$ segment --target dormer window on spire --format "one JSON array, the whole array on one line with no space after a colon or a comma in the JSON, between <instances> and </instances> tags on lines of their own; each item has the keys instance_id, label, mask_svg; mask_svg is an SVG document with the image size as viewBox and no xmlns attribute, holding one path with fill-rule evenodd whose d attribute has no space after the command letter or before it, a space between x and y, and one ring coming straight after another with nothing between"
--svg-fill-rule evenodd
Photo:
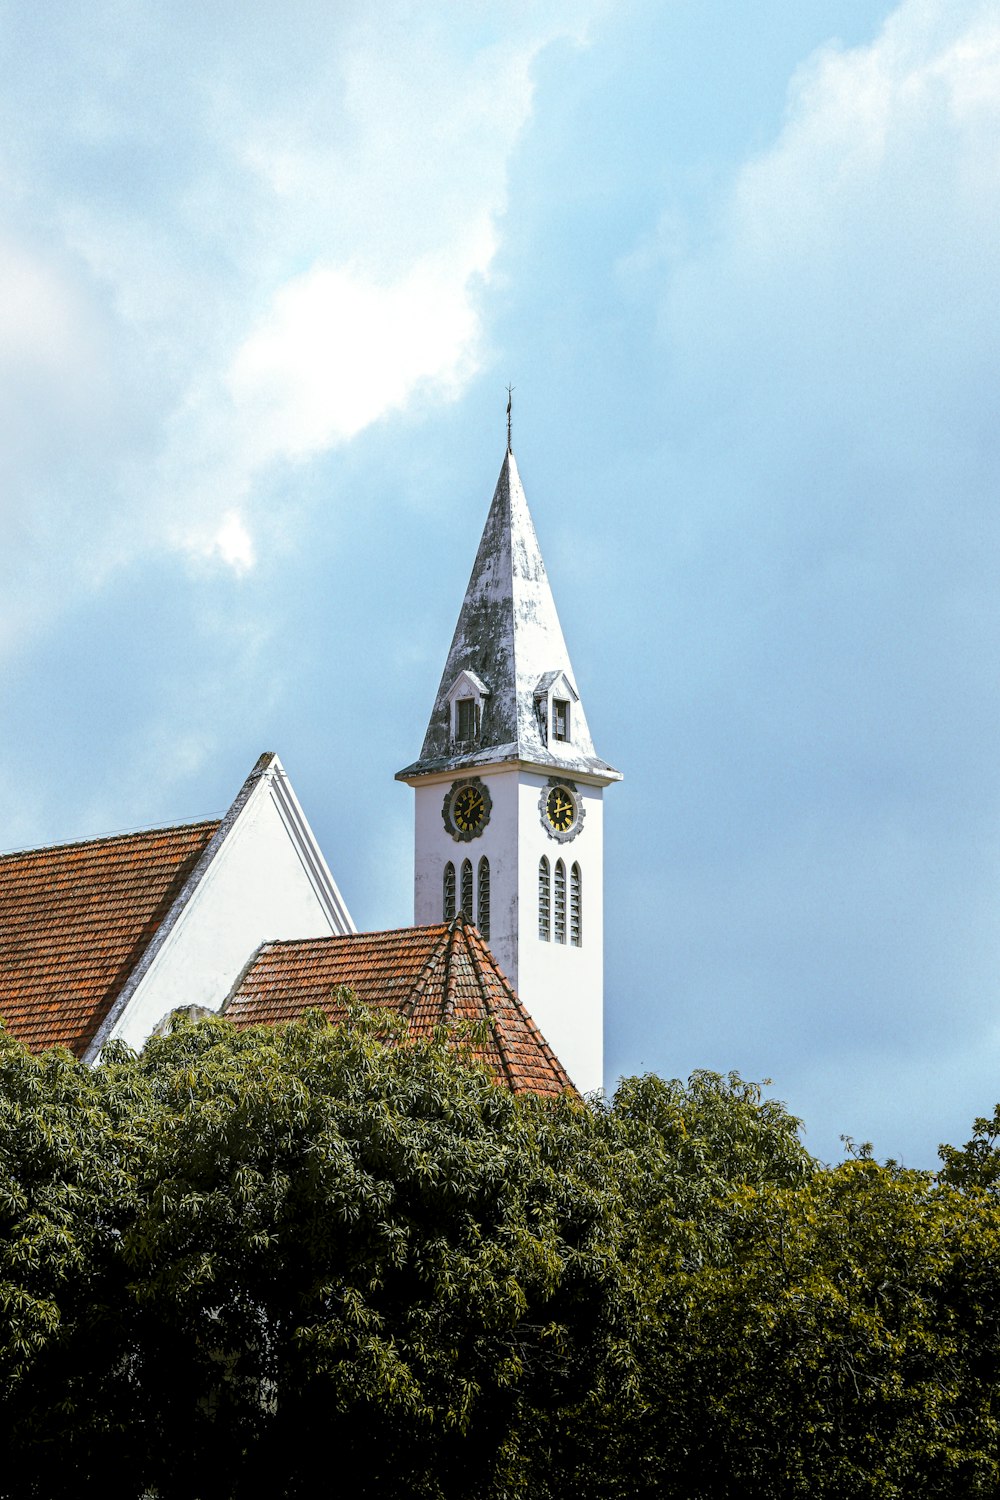
<instances>
[{"instance_id":1,"label":"dormer window on spire","mask_svg":"<svg viewBox=\"0 0 1000 1500\"><path fill-rule=\"evenodd\" d=\"M457 750L472 749L480 743L484 702L489 696L489 689L475 673L467 669L459 673L448 695L449 731L452 746Z\"/></svg>"},{"instance_id":2,"label":"dormer window on spire","mask_svg":"<svg viewBox=\"0 0 1000 1500\"><path fill-rule=\"evenodd\" d=\"M471 742L478 738L478 727L476 721L476 702L473 696L457 699L455 706L455 738L460 742L466 743Z\"/></svg>"},{"instance_id":3,"label":"dormer window on spire","mask_svg":"<svg viewBox=\"0 0 1000 1500\"><path fill-rule=\"evenodd\" d=\"M573 705L579 701L575 689L563 671L552 671L544 674L534 690L535 711L542 743L547 745L555 742L568 744L572 742L572 729Z\"/></svg>"}]
</instances>

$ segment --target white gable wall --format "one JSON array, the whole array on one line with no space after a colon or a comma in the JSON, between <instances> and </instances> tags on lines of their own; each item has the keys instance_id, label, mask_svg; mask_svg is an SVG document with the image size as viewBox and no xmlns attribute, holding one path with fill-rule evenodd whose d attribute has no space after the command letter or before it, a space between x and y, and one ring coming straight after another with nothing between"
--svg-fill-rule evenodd
<instances>
[{"instance_id":1,"label":"white gable wall","mask_svg":"<svg viewBox=\"0 0 1000 1500\"><path fill-rule=\"evenodd\" d=\"M262 774L237 802L150 946L151 960L131 981L119 1012L96 1039L95 1051L112 1036L138 1048L171 1010L191 1004L218 1011L253 953L263 941L325 936L356 931L277 758L272 756Z\"/></svg>"}]
</instances>

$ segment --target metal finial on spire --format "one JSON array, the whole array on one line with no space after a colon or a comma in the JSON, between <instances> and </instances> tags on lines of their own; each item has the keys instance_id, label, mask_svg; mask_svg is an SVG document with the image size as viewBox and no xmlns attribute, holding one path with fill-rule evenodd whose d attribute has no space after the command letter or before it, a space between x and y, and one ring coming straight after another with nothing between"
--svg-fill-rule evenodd
<instances>
[{"instance_id":1,"label":"metal finial on spire","mask_svg":"<svg viewBox=\"0 0 1000 1500\"><path fill-rule=\"evenodd\" d=\"M512 407L512 398L513 386L509 383L507 387L508 399L506 410L507 430L507 451L512 452L511 437Z\"/></svg>"}]
</instances>

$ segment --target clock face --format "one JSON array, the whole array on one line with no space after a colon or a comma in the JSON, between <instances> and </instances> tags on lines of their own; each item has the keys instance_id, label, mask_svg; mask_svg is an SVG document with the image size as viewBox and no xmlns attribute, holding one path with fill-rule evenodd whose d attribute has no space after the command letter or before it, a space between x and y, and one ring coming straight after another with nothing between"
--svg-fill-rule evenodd
<instances>
[{"instance_id":1,"label":"clock face","mask_svg":"<svg viewBox=\"0 0 1000 1500\"><path fill-rule=\"evenodd\" d=\"M456 825L462 832L478 833L485 823L485 801L482 793L478 787L471 785L463 788L456 794L453 805L453 818Z\"/></svg>"},{"instance_id":2,"label":"clock face","mask_svg":"<svg viewBox=\"0 0 1000 1500\"><path fill-rule=\"evenodd\" d=\"M575 817L575 801L567 789L560 787L555 787L550 790L546 799L545 811L548 821L556 831L564 833L568 831Z\"/></svg>"},{"instance_id":3,"label":"clock face","mask_svg":"<svg viewBox=\"0 0 1000 1500\"><path fill-rule=\"evenodd\" d=\"M543 826L550 837L562 842L572 839L579 833L583 819L583 809L573 784L552 781L543 791L540 801L540 809Z\"/></svg>"},{"instance_id":4,"label":"clock face","mask_svg":"<svg viewBox=\"0 0 1000 1500\"><path fill-rule=\"evenodd\" d=\"M489 821L492 803L489 791L480 779L476 778L455 782L445 797L442 814L446 829L454 839L462 841L472 840L481 834Z\"/></svg>"}]
</instances>

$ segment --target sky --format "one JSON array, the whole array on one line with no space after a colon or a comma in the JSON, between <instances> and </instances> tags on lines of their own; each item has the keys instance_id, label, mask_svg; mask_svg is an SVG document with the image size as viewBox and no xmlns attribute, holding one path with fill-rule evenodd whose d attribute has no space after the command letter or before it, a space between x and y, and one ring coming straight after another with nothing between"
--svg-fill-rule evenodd
<instances>
[{"instance_id":1,"label":"sky","mask_svg":"<svg viewBox=\"0 0 1000 1500\"><path fill-rule=\"evenodd\" d=\"M993 0L547 0L547 4L414 3L80 0L45 7L0 1L0 723L9 771L0 785L0 848L23 847L222 813L263 749L278 751L360 929L412 920L412 792L392 778L418 751L503 453L506 383L513 383L515 449L598 752L626 775L606 793L606 1081L645 1070L682 1077L699 1067L764 1079L805 1123L809 1149L835 1161L845 1135L914 1166L933 1166L940 1141L962 1142L1000 1097L1000 419L1000 11Z\"/></svg>"}]
</instances>

